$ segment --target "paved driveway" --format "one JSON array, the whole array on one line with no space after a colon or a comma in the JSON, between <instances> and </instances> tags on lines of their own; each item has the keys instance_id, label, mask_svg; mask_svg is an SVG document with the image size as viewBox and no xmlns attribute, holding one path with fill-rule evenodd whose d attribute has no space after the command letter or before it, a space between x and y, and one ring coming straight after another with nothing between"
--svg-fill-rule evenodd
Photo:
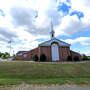
<instances>
[{"instance_id":1,"label":"paved driveway","mask_svg":"<svg viewBox=\"0 0 90 90\"><path fill-rule=\"evenodd\" d=\"M71 85L57 86L38 86L24 85L21 85L17 86L7 87L3 88L5 87L1 88L0 89L1 90L90 90L90 86L79 86Z\"/></svg>"}]
</instances>

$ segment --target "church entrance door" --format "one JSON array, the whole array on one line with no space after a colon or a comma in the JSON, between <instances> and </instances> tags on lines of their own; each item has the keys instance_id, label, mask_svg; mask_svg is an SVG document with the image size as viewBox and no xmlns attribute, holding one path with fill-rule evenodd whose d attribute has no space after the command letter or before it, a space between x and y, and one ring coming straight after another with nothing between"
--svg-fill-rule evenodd
<instances>
[{"instance_id":1,"label":"church entrance door","mask_svg":"<svg viewBox=\"0 0 90 90\"><path fill-rule=\"evenodd\" d=\"M51 48L52 46L51 51L52 49L51 53L52 51L52 61L59 61L59 54L58 45L56 44L52 44Z\"/></svg>"}]
</instances>

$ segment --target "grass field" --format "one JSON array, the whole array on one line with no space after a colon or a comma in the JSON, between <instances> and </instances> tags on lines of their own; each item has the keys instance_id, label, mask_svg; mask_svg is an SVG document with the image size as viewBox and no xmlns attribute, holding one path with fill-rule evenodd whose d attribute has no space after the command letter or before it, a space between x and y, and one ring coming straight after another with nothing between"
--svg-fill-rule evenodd
<instances>
[{"instance_id":1,"label":"grass field","mask_svg":"<svg viewBox=\"0 0 90 90\"><path fill-rule=\"evenodd\" d=\"M50 63L42 63L26 62L17 62L13 61L11 62L0 62L0 85L14 85L23 83L30 84L90 84L90 62L85 63L71 64L58 64L52 63L54 64Z\"/></svg>"}]
</instances>

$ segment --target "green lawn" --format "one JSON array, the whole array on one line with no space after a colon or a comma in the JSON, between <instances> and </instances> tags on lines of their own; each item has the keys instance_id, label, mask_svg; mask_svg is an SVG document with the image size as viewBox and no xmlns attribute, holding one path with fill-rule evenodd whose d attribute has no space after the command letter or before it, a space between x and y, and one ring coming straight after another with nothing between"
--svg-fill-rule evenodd
<instances>
[{"instance_id":1,"label":"green lawn","mask_svg":"<svg viewBox=\"0 0 90 90\"><path fill-rule=\"evenodd\" d=\"M57 64L53 63L55 64L49 63L39 63L23 62L0 62L0 85L14 85L23 83L30 84L90 84L90 64L89 62L85 63L73 64Z\"/></svg>"}]
</instances>

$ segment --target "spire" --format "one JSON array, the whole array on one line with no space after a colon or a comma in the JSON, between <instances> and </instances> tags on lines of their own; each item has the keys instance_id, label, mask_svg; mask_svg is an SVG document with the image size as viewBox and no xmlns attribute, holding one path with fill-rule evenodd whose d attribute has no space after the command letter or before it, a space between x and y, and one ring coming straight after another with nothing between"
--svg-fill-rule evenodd
<instances>
[{"instance_id":1,"label":"spire","mask_svg":"<svg viewBox=\"0 0 90 90\"><path fill-rule=\"evenodd\" d=\"M51 18L51 32L50 33L51 39L55 38L54 33L55 33L53 29L53 25L52 20Z\"/></svg>"}]
</instances>

